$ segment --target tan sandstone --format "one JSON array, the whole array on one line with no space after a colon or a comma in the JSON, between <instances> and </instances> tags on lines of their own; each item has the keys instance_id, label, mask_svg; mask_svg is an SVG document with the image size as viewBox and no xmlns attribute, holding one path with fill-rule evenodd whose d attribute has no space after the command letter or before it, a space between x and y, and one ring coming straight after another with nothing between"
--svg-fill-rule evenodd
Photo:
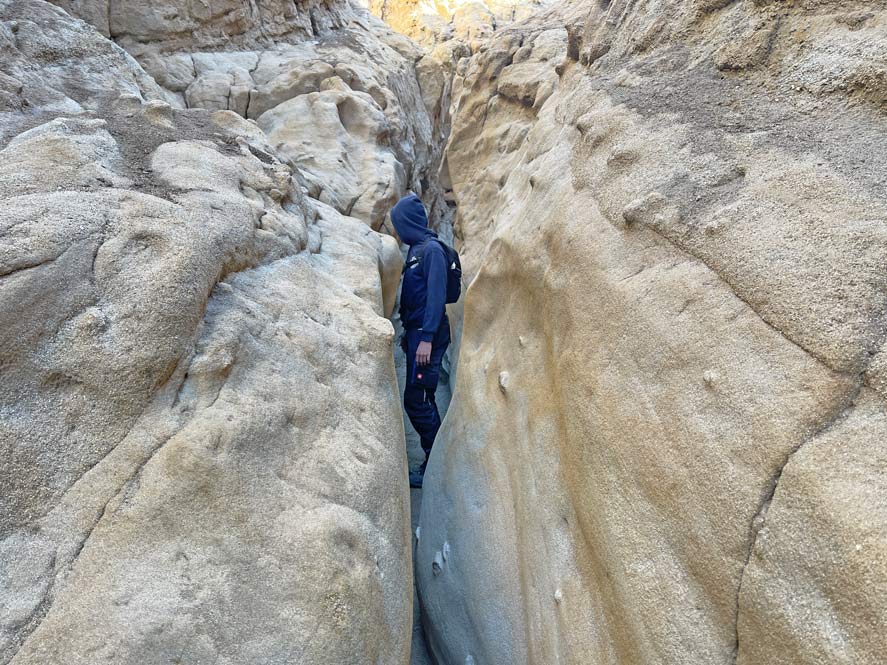
<instances>
[{"instance_id":1,"label":"tan sandstone","mask_svg":"<svg viewBox=\"0 0 887 665\"><path fill-rule=\"evenodd\" d=\"M0 2L0 315L2 319L0 415L0 662L23 663L407 663L412 603L406 460L392 351L394 332L390 320L402 263L396 241L373 231L386 204L425 178L431 201L439 151L414 66L415 47L348 3L261 3L257 16L233 13L239 3L202 8L189 3L60 2L129 49L129 54L59 8L39 0ZM348 108L336 130L308 124L278 136L286 120L246 120L250 99L261 99L267 110L313 95L332 95ZM329 134L324 150L368 155L346 179L295 154L306 133ZM262 85L304 65L326 75L302 88ZM375 161L393 166L358 204L346 205ZM338 39L355 46L352 52L331 45Z\"/></svg>"},{"instance_id":2,"label":"tan sandstone","mask_svg":"<svg viewBox=\"0 0 887 665\"><path fill-rule=\"evenodd\" d=\"M458 209L456 228L469 278L454 396L426 476L416 568L426 628L441 663L625 663L650 664L881 663L886 656L887 498L883 490L885 278L887 227L883 77L886 16L863 3L704 3L673 0L650 10L628 3L571 3L501 32L455 72L453 131L445 158Z\"/></svg>"}]
</instances>

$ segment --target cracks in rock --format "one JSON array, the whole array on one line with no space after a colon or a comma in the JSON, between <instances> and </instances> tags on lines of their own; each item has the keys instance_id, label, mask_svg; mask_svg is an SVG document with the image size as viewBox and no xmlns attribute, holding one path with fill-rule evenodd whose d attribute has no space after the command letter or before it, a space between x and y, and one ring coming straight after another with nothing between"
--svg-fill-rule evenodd
<instances>
[{"instance_id":1,"label":"cracks in rock","mask_svg":"<svg viewBox=\"0 0 887 665\"><path fill-rule=\"evenodd\" d=\"M734 665L738 662L740 646L739 623L740 601L745 575L755 549L759 533L763 529L767 512L778 489L779 484L785 469L795 454L806 444L829 430L847 414L866 383L866 373L872 358L871 354L858 372L854 373L839 370L833 367L824 359L794 340L767 320L755 307L739 294L733 284L705 260L691 252L674 240L651 226L646 226L653 232L681 252L702 263L751 311L768 327L801 351L837 375L853 379L853 385L825 416L819 426L811 434L804 438L790 451L771 477L749 526L748 546L736 589L734 609L734 644L730 663Z\"/></svg>"},{"instance_id":2,"label":"cracks in rock","mask_svg":"<svg viewBox=\"0 0 887 665\"><path fill-rule=\"evenodd\" d=\"M627 281L640 274L647 269L647 265L641 265L638 269L627 275L619 279L618 282L623 282Z\"/></svg>"},{"instance_id":3,"label":"cracks in rock","mask_svg":"<svg viewBox=\"0 0 887 665\"><path fill-rule=\"evenodd\" d=\"M315 14L312 7L308 12L312 36L316 38L320 33Z\"/></svg>"},{"instance_id":4,"label":"cracks in rock","mask_svg":"<svg viewBox=\"0 0 887 665\"><path fill-rule=\"evenodd\" d=\"M50 579L42 598L23 623L24 627L19 634L21 638L17 648L11 654L8 659L3 661L3 665L5 665L13 660L24 645L32 633L39 627L46 615L52 603L53 592L55 585L56 577L54 574ZM57 554L55 551L51 556L49 568L55 571L56 567Z\"/></svg>"},{"instance_id":5,"label":"cracks in rock","mask_svg":"<svg viewBox=\"0 0 887 665\"><path fill-rule=\"evenodd\" d=\"M793 458L806 444L827 432L837 423L844 418L861 392L864 385L862 373L860 374L853 385L831 409L827 412L817 428L789 451L782 462L773 473L760 501L758 508L750 521L748 543L744 561L736 588L734 608L734 641L731 660L732 665L737 665L740 648L739 617L742 591L745 575L756 547L758 536L765 525L766 515L778 489L784 471Z\"/></svg>"},{"instance_id":6,"label":"cracks in rock","mask_svg":"<svg viewBox=\"0 0 887 665\"><path fill-rule=\"evenodd\" d=\"M226 105L226 110L237 112L235 110L235 105L232 98L234 93L234 80L232 76L228 86L228 92L225 103ZM244 112L244 117L246 117L246 112Z\"/></svg>"},{"instance_id":7,"label":"cracks in rock","mask_svg":"<svg viewBox=\"0 0 887 665\"><path fill-rule=\"evenodd\" d=\"M356 195L349 200L344 207L341 214L351 217L352 213L354 207L364 193L362 192Z\"/></svg>"},{"instance_id":8,"label":"cracks in rock","mask_svg":"<svg viewBox=\"0 0 887 665\"><path fill-rule=\"evenodd\" d=\"M92 254L90 265L90 280L94 289L96 286L96 281L95 277L96 265L98 254L107 239L107 227L111 221L106 217L97 242ZM97 296L96 303L99 300Z\"/></svg>"},{"instance_id":9,"label":"cracks in rock","mask_svg":"<svg viewBox=\"0 0 887 665\"><path fill-rule=\"evenodd\" d=\"M276 161L275 157L266 151L246 141L244 144L249 152L267 167L271 167L275 166Z\"/></svg>"},{"instance_id":10,"label":"cracks in rock","mask_svg":"<svg viewBox=\"0 0 887 665\"><path fill-rule=\"evenodd\" d=\"M178 382L170 408L174 408L178 406L181 400L181 395L189 377L189 371L186 369L183 374L182 379ZM170 375L170 379L175 376L178 369L180 367L185 356L182 356L177 362ZM189 368L194 356L193 348L187 358ZM201 326L198 324L198 331Z\"/></svg>"},{"instance_id":11,"label":"cracks in rock","mask_svg":"<svg viewBox=\"0 0 887 665\"><path fill-rule=\"evenodd\" d=\"M29 270L55 262L61 255L31 263L11 269L5 272L0 272L0 278L11 276L17 273Z\"/></svg>"},{"instance_id":12,"label":"cracks in rock","mask_svg":"<svg viewBox=\"0 0 887 665\"><path fill-rule=\"evenodd\" d=\"M271 260L260 260L254 265L247 265L239 269L227 269L231 266L223 266L222 270L208 290L203 302L199 321L192 335L191 349L187 354L183 354L179 359L163 383L170 381L176 374L180 366L185 368L182 378L177 384L171 406L175 407L180 405L182 401L182 396L190 375L191 364L197 354L197 346L203 330L205 329L211 301L217 297L216 290L219 285L223 283L236 290L234 286L230 284L230 279L239 274L243 274L282 262L291 260L300 254L300 250ZM236 358L220 372L222 379L211 401L204 405L197 405L198 408L205 409L211 408L218 400L235 364ZM279 312L275 317L274 323L279 319Z\"/></svg>"},{"instance_id":13,"label":"cracks in rock","mask_svg":"<svg viewBox=\"0 0 887 665\"><path fill-rule=\"evenodd\" d=\"M681 244L658 229L650 225L643 225L648 229L677 250L698 261L711 271L733 294L736 298L742 302L769 328L804 353L834 373L845 376L856 376L847 370L841 370L834 367L826 360L818 356L814 351L807 349L769 321L745 298L739 293L731 282L706 260L692 252ZM618 228L622 228L619 224L613 224Z\"/></svg>"},{"instance_id":14,"label":"cracks in rock","mask_svg":"<svg viewBox=\"0 0 887 665\"><path fill-rule=\"evenodd\" d=\"M50 567L53 571L48 585L43 597L28 619L25 628L19 631L17 638L20 643L7 662L13 660L44 621L55 601L56 590L62 588L66 577L72 570L84 549L92 538L98 526L105 518L113 501L139 481L140 476L144 469L165 444L171 440L186 424L181 422L167 437L155 437L155 444L143 454L143 458L119 485L112 489L110 495L95 512L95 517L74 542L69 555L65 555L63 561L59 561L59 551L66 546L64 540L57 543ZM127 438L133 434L135 427L130 430L104 455L80 476L81 480L112 455ZM210 288L203 306L201 317L191 336L195 338L191 349L204 326L207 307L218 279ZM158 391L173 378L186 358L190 361L193 356L193 351L179 358L166 380L156 387ZM93 253L92 262L94 267L96 253L104 240L104 234ZM177 386L175 400L177 401L185 380ZM217 394L209 406L213 405L218 398ZM186 370L185 379L189 375ZM143 417L147 409L141 413Z\"/></svg>"},{"instance_id":15,"label":"cracks in rock","mask_svg":"<svg viewBox=\"0 0 887 665\"><path fill-rule=\"evenodd\" d=\"M256 80L254 75L259 68L265 55L266 51L258 51L256 54L256 60L254 65L248 70L248 74L252 83L251 87L247 94L247 98L246 105L243 116L245 118L252 118L250 111L251 106L255 100L258 93L258 89L259 85Z\"/></svg>"},{"instance_id":16,"label":"cracks in rock","mask_svg":"<svg viewBox=\"0 0 887 665\"><path fill-rule=\"evenodd\" d=\"M164 445L176 435L185 425L181 424L168 437L156 439L155 443L135 468L111 494L101 507L96 509L94 518L74 543L70 555L65 556L65 561L59 561L58 551L64 544L58 544L50 566L54 572L40 602L27 620L25 628L19 632L18 638L20 643L10 660L21 650L49 613L54 601L56 590L63 586L65 577L68 575L100 524L108 514L110 504L138 480L143 470ZM134 431L130 430L104 455L80 475L81 480L106 460ZM200 320L192 334L196 340L204 326L208 304L212 297L212 292L220 280L216 280L211 286L204 302ZM194 357L192 353L183 355L163 381L156 387L158 391L176 375L180 366ZM93 251L91 260L93 272L97 254L105 239L104 232ZM189 374L186 370L183 380L177 384L173 406L177 401ZM210 408L217 400L225 382L223 381L211 403L203 408ZM292 258L292 255L260 265L268 265L277 261ZM36 267L57 259L57 258L28 267ZM224 377L231 372L229 367ZM229 278L234 272L225 275ZM247 270L257 267L251 266Z\"/></svg>"},{"instance_id":17,"label":"cracks in rock","mask_svg":"<svg viewBox=\"0 0 887 665\"><path fill-rule=\"evenodd\" d=\"M29 639L39 628L48 614L55 600L55 591L64 585L65 579L70 572L98 526L106 516L109 506L137 477L152 458L178 431L178 429L167 438L158 439L156 445L147 453L146 457L126 479L113 491L109 497L95 513L95 517L79 538L74 544L70 555L66 556L64 561L59 561L59 551L65 543L57 544L51 560L50 567L53 572L46 590L40 602L28 618L26 626L19 634L19 646L6 662L11 662L26 644ZM132 429L102 458L81 476L81 479L110 456L123 440L132 433Z\"/></svg>"},{"instance_id":18,"label":"cracks in rock","mask_svg":"<svg viewBox=\"0 0 887 665\"><path fill-rule=\"evenodd\" d=\"M58 255L50 258L41 260L11 269L4 272L0 272L0 278L5 278L16 274L22 272L50 264L62 257L67 250Z\"/></svg>"},{"instance_id":19,"label":"cracks in rock","mask_svg":"<svg viewBox=\"0 0 887 665\"><path fill-rule=\"evenodd\" d=\"M498 97L506 101L524 108L533 110L534 118L536 115L534 107L534 103L535 99L531 99L528 97L516 97L510 96L500 91L497 94Z\"/></svg>"},{"instance_id":20,"label":"cracks in rock","mask_svg":"<svg viewBox=\"0 0 887 665\"><path fill-rule=\"evenodd\" d=\"M795 455L807 444L828 431L846 417L862 390L867 384L867 372L872 360L872 352L860 366L849 370L836 368L829 361L803 345L768 321L748 300L739 293L733 283L713 266L710 262L697 255L682 243L651 225L643 225L681 253L706 266L733 294L749 310L774 332L838 377L849 381L851 385L811 430L809 434L805 436L787 453L782 461L774 470L769 480L763 488L757 508L748 525L747 546L735 589L733 624L733 643L729 663L737 665L741 647L740 624L741 600L746 574L757 546L759 535L765 526L767 513L778 490L784 472ZM610 220L614 227L624 230L625 226ZM690 303L684 303L679 313L683 312ZM623 279L631 279L636 273Z\"/></svg>"},{"instance_id":21,"label":"cracks in rock","mask_svg":"<svg viewBox=\"0 0 887 665\"><path fill-rule=\"evenodd\" d=\"M213 397L209 403L203 408L207 409L212 408L218 400L220 396L222 391L225 387L230 376L231 371L233 367L233 364L225 368L225 371L222 372L222 380L219 385Z\"/></svg>"},{"instance_id":22,"label":"cracks in rock","mask_svg":"<svg viewBox=\"0 0 887 665\"><path fill-rule=\"evenodd\" d=\"M352 216L353 209L359 200L368 192L372 189L372 186L368 186L362 190L348 201L342 212L343 215L348 216Z\"/></svg>"},{"instance_id":23,"label":"cracks in rock","mask_svg":"<svg viewBox=\"0 0 887 665\"><path fill-rule=\"evenodd\" d=\"M129 479L128 478L115 493L113 493L103 505L100 511L96 511L97 515L85 532L83 536L75 546L75 548L64 567L69 571L71 570L98 525L105 516L107 512L108 505L125 487ZM60 575L64 571L57 571L56 576Z\"/></svg>"},{"instance_id":24,"label":"cracks in rock","mask_svg":"<svg viewBox=\"0 0 887 665\"><path fill-rule=\"evenodd\" d=\"M93 239L92 235L84 238L78 238L72 239L71 243L62 251L58 255L48 258L36 260L0 273L0 279L10 277L19 273L38 268L54 263L63 257L74 248L83 242ZM105 219L98 236L99 240L95 248L92 252L92 256L90 266L90 279L94 284L94 273L97 254L106 238L106 230L109 220Z\"/></svg>"},{"instance_id":25,"label":"cracks in rock","mask_svg":"<svg viewBox=\"0 0 887 665\"><path fill-rule=\"evenodd\" d=\"M168 437L155 439L155 445L145 454L144 458L117 488L112 491L109 497L95 513L95 517L76 542L69 556L66 556L64 561L58 562L58 548L54 554L50 566L54 572L43 598L28 620L34 623L21 633L21 640L18 648L7 662L12 661L38 629L48 614L55 600L55 590L63 586L66 577L73 569L78 559L97 529L108 513L109 505L135 482L136 484L143 470L159 451L167 443L182 429L183 425L170 432ZM99 463L107 458L117 446L99 461ZM124 438L132 433L132 429Z\"/></svg>"}]
</instances>

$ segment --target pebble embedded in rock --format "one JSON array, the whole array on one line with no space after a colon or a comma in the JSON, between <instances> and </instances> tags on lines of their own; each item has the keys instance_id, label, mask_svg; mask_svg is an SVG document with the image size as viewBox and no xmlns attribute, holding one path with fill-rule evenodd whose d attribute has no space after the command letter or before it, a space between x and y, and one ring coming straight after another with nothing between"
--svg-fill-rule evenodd
<instances>
[{"instance_id":1,"label":"pebble embedded in rock","mask_svg":"<svg viewBox=\"0 0 887 665\"><path fill-rule=\"evenodd\" d=\"M510 376L507 371L503 371L499 373L498 381L500 390L504 394L507 392Z\"/></svg>"}]
</instances>

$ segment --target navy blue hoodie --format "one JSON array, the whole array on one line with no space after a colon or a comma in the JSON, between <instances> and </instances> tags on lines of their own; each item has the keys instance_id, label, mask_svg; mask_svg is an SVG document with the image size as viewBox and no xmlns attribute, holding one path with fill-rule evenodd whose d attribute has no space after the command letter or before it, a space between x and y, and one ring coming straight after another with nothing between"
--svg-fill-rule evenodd
<instances>
[{"instance_id":1,"label":"navy blue hoodie","mask_svg":"<svg viewBox=\"0 0 887 665\"><path fill-rule=\"evenodd\" d=\"M421 341L432 342L441 324L445 322L445 312L447 273L447 260L443 247L436 240L437 234L428 228L427 216L421 200L414 194L410 194L399 200L390 213L391 220L401 241L410 246L404 271L400 310L401 319L405 329L421 329Z\"/></svg>"}]
</instances>

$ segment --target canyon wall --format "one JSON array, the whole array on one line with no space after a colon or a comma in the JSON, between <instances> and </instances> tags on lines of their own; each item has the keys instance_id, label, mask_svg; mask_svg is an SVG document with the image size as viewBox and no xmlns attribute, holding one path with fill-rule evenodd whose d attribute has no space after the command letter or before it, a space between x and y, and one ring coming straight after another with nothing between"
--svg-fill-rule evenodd
<instances>
[{"instance_id":1,"label":"canyon wall","mask_svg":"<svg viewBox=\"0 0 887 665\"><path fill-rule=\"evenodd\" d=\"M407 663L412 605L406 458L392 347L400 252L388 229L387 210L408 189L423 195L434 226L449 240L451 217L470 289L452 311L455 392L426 477L416 563L426 633L441 664L879 664L887 661L887 351L884 347L887 300L887 7L883 2L679 0L545 3L372 1L368 9L427 46L427 51L346 0L162 0L0 0L0 514L0 663Z\"/></svg>"},{"instance_id":2,"label":"canyon wall","mask_svg":"<svg viewBox=\"0 0 887 665\"><path fill-rule=\"evenodd\" d=\"M392 353L394 332L390 321L402 264L396 241L379 233L388 205L411 187L435 205L444 91L441 70L410 42L346 2L315 3L59 2L93 26L41 0L0 0L0 363L0 478L0 663L407 663L412 605L409 516L403 431Z\"/></svg>"},{"instance_id":3,"label":"canyon wall","mask_svg":"<svg viewBox=\"0 0 887 665\"><path fill-rule=\"evenodd\" d=\"M364 0L365 6L397 31L428 47L454 40L473 50L481 48L497 29L516 21L529 18L541 7L548 4L550 0Z\"/></svg>"},{"instance_id":4,"label":"canyon wall","mask_svg":"<svg viewBox=\"0 0 887 665\"><path fill-rule=\"evenodd\" d=\"M441 663L730 664L884 663L887 658L887 409L887 353L884 349L887 297L887 121L887 12L882 2L651 1L562 4L501 32L455 71L453 126L445 166L459 207L455 228L469 279L453 402L432 455L424 491L416 565L426 630Z\"/></svg>"}]
</instances>

